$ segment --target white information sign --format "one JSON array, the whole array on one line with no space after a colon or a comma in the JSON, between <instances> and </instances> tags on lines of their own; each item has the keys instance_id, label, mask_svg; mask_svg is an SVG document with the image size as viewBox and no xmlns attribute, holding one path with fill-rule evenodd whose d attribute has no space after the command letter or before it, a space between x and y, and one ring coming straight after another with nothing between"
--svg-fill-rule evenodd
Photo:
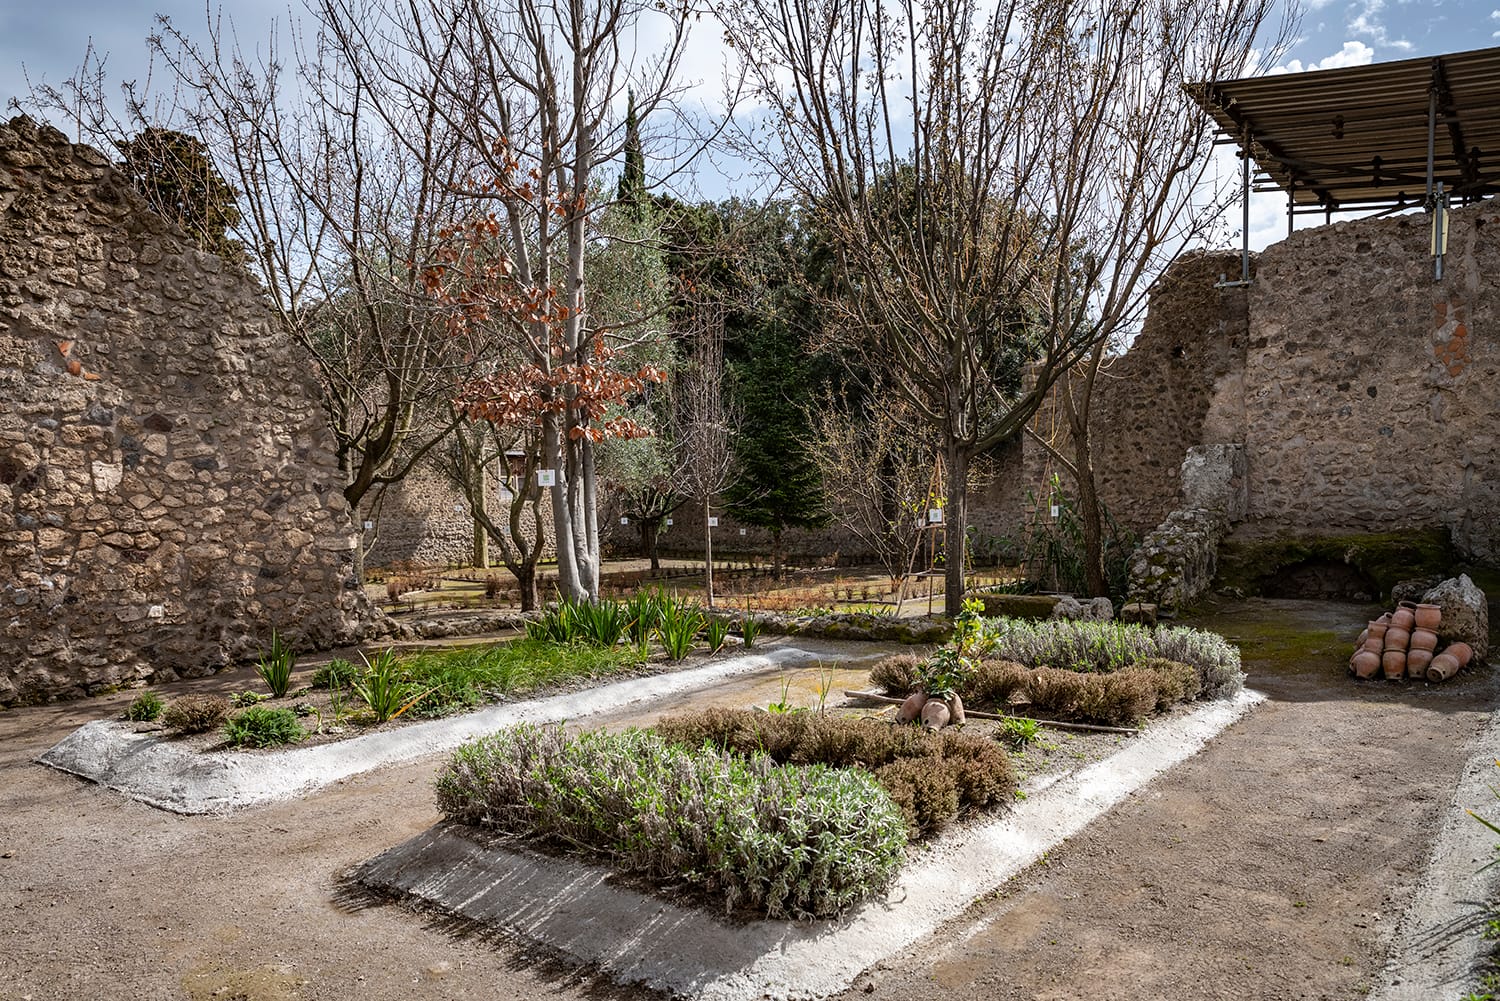
<instances>
[{"instance_id":1,"label":"white information sign","mask_svg":"<svg viewBox=\"0 0 1500 1001\"><path fill-rule=\"evenodd\" d=\"M630 522L628 517L622 516L619 520L620 525L628 525Z\"/></svg>"},{"instance_id":2,"label":"white information sign","mask_svg":"<svg viewBox=\"0 0 1500 1001\"><path fill-rule=\"evenodd\" d=\"M671 527L674 523L672 518L668 518L664 521L667 527Z\"/></svg>"},{"instance_id":3,"label":"white information sign","mask_svg":"<svg viewBox=\"0 0 1500 1001\"><path fill-rule=\"evenodd\" d=\"M928 522L934 524L943 522L943 511L939 508L934 508L928 510Z\"/></svg>"},{"instance_id":4,"label":"white information sign","mask_svg":"<svg viewBox=\"0 0 1500 1001\"><path fill-rule=\"evenodd\" d=\"M717 516L710 516L708 519L708 524L710 528L719 526L719 520Z\"/></svg>"},{"instance_id":5,"label":"white information sign","mask_svg":"<svg viewBox=\"0 0 1500 1001\"><path fill-rule=\"evenodd\" d=\"M1050 514L1052 518L1058 518L1060 511L1059 505L1053 504L1050 508Z\"/></svg>"},{"instance_id":6,"label":"white information sign","mask_svg":"<svg viewBox=\"0 0 1500 1001\"><path fill-rule=\"evenodd\" d=\"M539 487L553 487L556 482L556 471L553 469L545 468L537 470L537 482Z\"/></svg>"},{"instance_id":7,"label":"white information sign","mask_svg":"<svg viewBox=\"0 0 1500 1001\"><path fill-rule=\"evenodd\" d=\"M368 531L374 528L374 522L366 519L363 523L364 530Z\"/></svg>"},{"instance_id":8,"label":"white information sign","mask_svg":"<svg viewBox=\"0 0 1500 1001\"><path fill-rule=\"evenodd\" d=\"M747 534L747 530L742 527L739 530L739 535L744 536Z\"/></svg>"}]
</instances>

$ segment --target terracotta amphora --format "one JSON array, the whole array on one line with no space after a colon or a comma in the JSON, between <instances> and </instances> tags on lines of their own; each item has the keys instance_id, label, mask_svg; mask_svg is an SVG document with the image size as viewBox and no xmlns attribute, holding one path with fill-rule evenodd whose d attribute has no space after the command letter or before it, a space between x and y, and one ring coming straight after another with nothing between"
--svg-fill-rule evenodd
<instances>
[{"instance_id":1,"label":"terracotta amphora","mask_svg":"<svg viewBox=\"0 0 1500 1001\"><path fill-rule=\"evenodd\" d=\"M1466 666L1472 658L1473 654L1473 649L1469 644L1462 642L1455 642L1450 644L1445 648L1444 653L1451 655L1458 661L1460 667Z\"/></svg>"},{"instance_id":2,"label":"terracotta amphora","mask_svg":"<svg viewBox=\"0 0 1500 1001\"><path fill-rule=\"evenodd\" d=\"M1435 656L1427 669L1426 676L1427 680L1434 683L1444 681L1456 674L1461 667L1457 659L1445 651Z\"/></svg>"},{"instance_id":3,"label":"terracotta amphora","mask_svg":"<svg viewBox=\"0 0 1500 1001\"><path fill-rule=\"evenodd\" d=\"M1441 623L1441 605L1424 603L1415 605L1415 622L1418 627L1429 630L1436 630Z\"/></svg>"},{"instance_id":4,"label":"terracotta amphora","mask_svg":"<svg viewBox=\"0 0 1500 1001\"><path fill-rule=\"evenodd\" d=\"M1406 670L1406 652L1402 650L1388 650L1383 654L1382 663L1385 678L1392 680L1402 678Z\"/></svg>"},{"instance_id":5,"label":"terracotta amphora","mask_svg":"<svg viewBox=\"0 0 1500 1001\"><path fill-rule=\"evenodd\" d=\"M1428 629L1419 627L1411 632L1409 643L1409 649L1413 651L1419 650L1428 651L1435 651L1438 640L1436 633Z\"/></svg>"},{"instance_id":6,"label":"terracotta amphora","mask_svg":"<svg viewBox=\"0 0 1500 1001\"><path fill-rule=\"evenodd\" d=\"M1382 661L1381 655L1377 652L1372 652L1368 650L1361 650L1351 658L1350 665L1352 671L1356 677L1367 679L1373 677L1380 670Z\"/></svg>"},{"instance_id":7,"label":"terracotta amphora","mask_svg":"<svg viewBox=\"0 0 1500 1001\"><path fill-rule=\"evenodd\" d=\"M1404 651L1408 648L1410 637L1409 631L1403 628L1399 628L1393 625L1386 633L1384 639L1384 649L1388 651Z\"/></svg>"},{"instance_id":8,"label":"terracotta amphora","mask_svg":"<svg viewBox=\"0 0 1500 1001\"><path fill-rule=\"evenodd\" d=\"M1434 657L1431 650L1414 649L1407 652L1407 671L1408 677L1415 679L1423 678Z\"/></svg>"},{"instance_id":9,"label":"terracotta amphora","mask_svg":"<svg viewBox=\"0 0 1500 1001\"><path fill-rule=\"evenodd\" d=\"M1410 602L1402 602L1391 616L1391 627L1409 631L1415 623L1415 605Z\"/></svg>"}]
</instances>

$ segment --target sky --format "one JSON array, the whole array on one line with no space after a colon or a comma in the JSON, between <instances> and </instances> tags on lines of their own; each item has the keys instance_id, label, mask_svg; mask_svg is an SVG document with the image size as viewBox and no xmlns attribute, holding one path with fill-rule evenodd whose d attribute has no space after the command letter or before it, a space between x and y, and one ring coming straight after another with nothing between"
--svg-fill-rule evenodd
<instances>
[{"instance_id":1,"label":"sky","mask_svg":"<svg viewBox=\"0 0 1500 1001\"><path fill-rule=\"evenodd\" d=\"M146 37L156 28L155 15L165 14L190 34L201 35L208 13L222 11L247 49L269 33L273 21L289 18L288 0L241 0L220 6L196 0L165 0L144 4L90 0L57 0L45 4L0 0L0 113L12 99L29 93L28 81L59 85L75 73L91 40L96 53L107 56L106 68L111 81L145 79L149 64ZM1300 27L1276 70L1290 72L1358 65L1500 45L1500 0L1311 0L1303 5ZM705 29L691 45L683 68L688 82L699 84L707 102L712 104L720 90L722 48L715 32ZM1252 200L1250 244L1257 250L1285 236L1284 197L1267 193ZM712 159L698 166L697 189L710 198L749 192L751 181L734 162ZM1236 170L1232 156L1226 149L1223 170ZM1237 211L1232 224L1236 244L1240 236ZM1299 225L1317 225L1316 217L1303 217Z\"/></svg>"}]
</instances>

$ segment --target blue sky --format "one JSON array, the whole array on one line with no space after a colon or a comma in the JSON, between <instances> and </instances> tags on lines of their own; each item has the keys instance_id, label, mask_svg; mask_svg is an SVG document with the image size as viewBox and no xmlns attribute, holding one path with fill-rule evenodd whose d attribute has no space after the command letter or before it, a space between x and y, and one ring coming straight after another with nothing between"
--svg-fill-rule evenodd
<instances>
[{"instance_id":1,"label":"blue sky","mask_svg":"<svg viewBox=\"0 0 1500 1001\"><path fill-rule=\"evenodd\" d=\"M107 53L110 79L144 79L148 64L145 38L155 27L154 14L164 13L193 35L201 35L207 9L201 0L176 0L144 5L93 0L58 0L46 4L0 0L0 112L11 98L27 93L27 80L60 84L74 73L91 38L97 52ZM1300 30L1280 66L1291 71L1354 65L1500 45L1500 0L1314 0L1303 7ZM274 19L288 19L288 0L239 0L231 5L209 5L233 21L241 43L248 47L267 34ZM715 33L706 30L690 49L687 77L703 83L706 91L718 90L720 51ZM1282 199L1267 195L1252 205L1251 243L1258 248L1286 233ZM698 188L715 198L743 186L738 178L721 176L707 163L699 170Z\"/></svg>"}]
</instances>

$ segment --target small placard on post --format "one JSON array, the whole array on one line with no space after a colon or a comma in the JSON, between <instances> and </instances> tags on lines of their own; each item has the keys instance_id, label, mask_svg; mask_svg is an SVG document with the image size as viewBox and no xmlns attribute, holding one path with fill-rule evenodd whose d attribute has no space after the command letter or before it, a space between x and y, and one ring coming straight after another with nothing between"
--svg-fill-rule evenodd
<instances>
[{"instance_id":1,"label":"small placard on post","mask_svg":"<svg viewBox=\"0 0 1500 1001\"><path fill-rule=\"evenodd\" d=\"M928 522L932 524L937 524L943 522L943 513L941 508L933 508L928 510Z\"/></svg>"},{"instance_id":2,"label":"small placard on post","mask_svg":"<svg viewBox=\"0 0 1500 1001\"><path fill-rule=\"evenodd\" d=\"M539 487L551 487L555 486L556 480L556 473L555 469L546 468L537 470L537 482Z\"/></svg>"},{"instance_id":3,"label":"small placard on post","mask_svg":"<svg viewBox=\"0 0 1500 1001\"><path fill-rule=\"evenodd\" d=\"M708 526L711 528L719 526L719 520L717 516L710 516L708 519Z\"/></svg>"}]
</instances>

